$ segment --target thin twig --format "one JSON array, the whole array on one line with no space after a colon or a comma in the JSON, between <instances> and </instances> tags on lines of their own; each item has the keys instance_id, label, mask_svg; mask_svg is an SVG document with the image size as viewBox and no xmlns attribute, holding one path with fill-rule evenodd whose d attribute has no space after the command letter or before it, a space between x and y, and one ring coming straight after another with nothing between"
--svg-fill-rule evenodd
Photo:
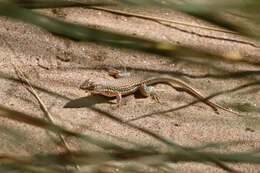
<instances>
[{"instance_id":1,"label":"thin twig","mask_svg":"<svg viewBox=\"0 0 260 173\"><path fill-rule=\"evenodd\" d=\"M255 48L259 48L259 45L257 45L251 42L238 40L222 38L222 37L209 36L200 34L193 32L186 31L182 29L177 28L167 24L161 22L163 22L172 23L184 26L202 29L206 30L215 31L219 32L232 34L239 35L239 33L233 31L217 28L216 28L205 26L190 24L182 22L171 20L163 18L156 17L139 14L129 12L107 8L94 6L89 6L91 7L85 7L88 8L98 10L100 10L108 12L122 15L127 16L135 17L145 19L151 20L168 27L174 28L179 30L180 31L188 33L197 35L197 36L215 39L217 39L236 42L249 45L255 47Z\"/></svg>"},{"instance_id":2,"label":"thin twig","mask_svg":"<svg viewBox=\"0 0 260 173\"><path fill-rule=\"evenodd\" d=\"M13 59L10 55L10 61L14 68L17 74L21 81L25 82L28 87L25 88L35 97L39 104L41 109L44 113L44 114L53 125L55 125L55 122L52 116L48 110L44 103L40 98L36 91L35 91L33 87L29 81L26 77L13 60ZM69 145L66 141L63 135L62 134L58 134L59 137L66 149L70 154L71 152ZM15 52L9 43L5 40L4 40L12 52L15 53ZM74 163L76 168L79 170L80 170L80 166L75 163Z\"/></svg>"},{"instance_id":3,"label":"thin twig","mask_svg":"<svg viewBox=\"0 0 260 173\"><path fill-rule=\"evenodd\" d=\"M85 7L88 8L93 9L100 10L113 13L120 14L122 15L135 17L157 21L173 23L181 25L186 26L197 28L208 30L221 32L235 34L239 34L237 33L232 31L216 28L204 26L190 24L167 19L156 17L155 17L144 15L134 13L126 12L124 11L111 9L102 7L92 6L90 7Z\"/></svg>"}]
</instances>

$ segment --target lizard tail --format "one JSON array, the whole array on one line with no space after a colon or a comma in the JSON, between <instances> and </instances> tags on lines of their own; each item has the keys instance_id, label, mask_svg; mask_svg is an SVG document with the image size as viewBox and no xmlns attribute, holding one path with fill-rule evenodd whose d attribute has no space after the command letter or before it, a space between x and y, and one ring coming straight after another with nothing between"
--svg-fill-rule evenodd
<instances>
[{"instance_id":1,"label":"lizard tail","mask_svg":"<svg viewBox=\"0 0 260 173\"><path fill-rule=\"evenodd\" d=\"M241 116L240 114L235 112L231 110L214 103L207 99L198 91L190 86L186 83L180 79L175 78L162 75L164 76L160 76L160 81L157 82L161 82L166 83L168 84L178 91L183 90L197 98L209 106L219 115L218 108L231 113L236 114L236 115ZM180 87L173 85L176 84L180 86Z\"/></svg>"}]
</instances>

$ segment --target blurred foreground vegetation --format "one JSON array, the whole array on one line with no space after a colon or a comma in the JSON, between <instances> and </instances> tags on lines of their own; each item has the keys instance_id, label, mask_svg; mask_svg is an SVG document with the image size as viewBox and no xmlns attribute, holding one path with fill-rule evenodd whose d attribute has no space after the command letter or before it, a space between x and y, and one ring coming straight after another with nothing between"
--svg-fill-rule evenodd
<instances>
[{"instance_id":1,"label":"blurred foreground vegetation","mask_svg":"<svg viewBox=\"0 0 260 173\"><path fill-rule=\"evenodd\" d=\"M134 37L126 34L96 29L95 28L66 22L40 13L32 9L51 8L67 8L71 7L92 8L103 10L119 3L125 5L146 8L165 8L182 12L195 17L209 22L217 26L221 27L223 31L243 36L255 41L257 43L260 39L259 25L260 17L260 0L232 0L226 1L222 0L216 1L196 0L192 1L168 0L161 1L157 0L142 0L130 1L126 0L114 1L99 1L93 2L83 1L41 0L0 0L0 15L11 19L15 19L38 26L54 34L62 36L65 38L79 41L83 41L110 46L141 51L187 61L192 61L187 57L200 58L205 58L219 60L250 63L258 66L259 62L249 61L239 56L227 56L215 55L209 52L183 46L138 37ZM218 143L212 144L212 143L197 147L192 147L180 146L174 142L145 129L141 128L130 123L124 122L118 118L108 113L95 110L116 121L130 127L141 131L152 137L167 146L168 151L161 151L160 149L140 144L129 144L129 147L124 147L101 139L97 139L90 136L77 133L67 130L48 121L36 118L32 115L27 115L8 108L4 106L0 106L0 116L16 121L41 128L60 135L72 136L80 139L87 144L92 144L102 149L98 153L87 149L83 151L69 151L62 153L38 154L31 156L21 156L0 154L1 161L0 172L26 172L45 173L68 172L174 172L169 164L180 162L193 162L209 164L230 172L240 172L226 164L229 163L238 164L236 163L260 164L260 157L259 150L244 152L227 153L209 152L208 149L221 147L223 145ZM242 18L248 22L245 26L240 23L236 23L227 18L223 17L223 13L234 15ZM259 73L251 72L245 72L231 73L220 77L245 77L251 75L259 75ZM253 85L259 85L260 81L255 81L247 85L241 86L243 88ZM251 43L254 47L258 48L257 44Z\"/></svg>"}]
</instances>

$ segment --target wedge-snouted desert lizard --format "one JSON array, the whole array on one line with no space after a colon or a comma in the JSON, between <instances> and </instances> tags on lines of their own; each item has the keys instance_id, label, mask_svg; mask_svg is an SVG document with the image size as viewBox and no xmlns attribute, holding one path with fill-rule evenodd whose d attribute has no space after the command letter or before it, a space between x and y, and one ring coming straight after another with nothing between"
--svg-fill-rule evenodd
<instances>
[{"instance_id":1,"label":"wedge-snouted desert lizard","mask_svg":"<svg viewBox=\"0 0 260 173\"><path fill-rule=\"evenodd\" d=\"M133 93L139 90L145 97L151 96L158 101L158 98L153 87L149 85L151 85L159 83L163 83L168 84L175 89L182 89L196 97L211 107L212 107L215 112L218 113L217 108L221 109L228 112L238 115L239 114L231 110L214 103L209 100L205 100L203 95L196 90L180 79L167 75L153 75L155 76L148 75L140 75L130 76L113 80L108 80L97 83L91 82L90 80L86 80L79 88L88 92L99 94L110 97L116 97L118 106L119 105L123 95L128 95ZM121 75L115 73L109 73L118 77Z\"/></svg>"}]
</instances>

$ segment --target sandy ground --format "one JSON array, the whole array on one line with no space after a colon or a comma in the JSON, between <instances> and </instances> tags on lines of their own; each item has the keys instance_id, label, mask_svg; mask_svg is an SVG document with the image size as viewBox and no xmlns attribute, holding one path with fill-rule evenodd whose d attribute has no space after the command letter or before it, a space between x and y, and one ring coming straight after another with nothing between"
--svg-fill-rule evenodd
<instances>
[{"instance_id":1,"label":"sandy ground","mask_svg":"<svg viewBox=\"0 0 260 173\"><path fill-rule=\"evenodd\" d=\"M37 101L25 88L21 83L9 78L18 79L10 60L10 56L22 70L33 85L37 88L37 92L54 118L56 123L74 131L100 137L114 142L118 141L115 137L121 138L139 143L154 145L161 145L156 141L147 135L112 120L101 114L98 110L106 111L123 120L145 128L174 141L180 145L195 146L211 142L238 141L234 145L223 148L224 152L253 150L260 147L260 129L259 125L260 119L256 111L260 107L259 86L249 88L216 97L212 101L226 107L231 107L235 111L240 112L234 105L246 105L252 108L252 112L241 112L244 116L239 116L219 110L220 114L216 114L212 109L203 103L199 103L177 111L162 112L193 102L194 98L186 93L177 91L166 85L161 84L155 85L162 104L157 103L151 98L144 98L134 95L127 96L123 98L124 105L114 110L115 100L97 96L91 96L78 88L85 79L112 79L102 67L109 66L121 69L125 67L134 74L142 71L167 73L172 74L176 72L194 76L202 76L206 74L213 74L213 77L188 78L190 84L206 96L215 92L233 88L256 80L257 76L251 75L245 78L225 79L214 78L215 75L225 72L237 72L238 70L257 71L260 67L243 63L238 64L219 61L212 61L205 60L209 66L203 64L186 62L164 57L160 57L143 53L102 46L91 43L81 43L67 40L51 34L40 28L2 17L0 32L0 72L3 77L0 80L0 102L9 107L45 119ZM50 10L40 10L45 14L69 21L127 33L135 35L208 50L220 54L225 55L236 51L251 61L259 60L260 50L245 42L252 42L236 35L187 27L175 24L170 27L151 21L133 17L128 17L97 10L72 8L59 10L55 14ZM63 147L54 139L52 135L43 130L31 126L0 118L1 129L0 134L1 153L28 155L40 152L44 153L64 151ZM155 9L149 10L126 8L122 10L204 26L208 26L209 24L185 15L173 11ZM180 163L172 165L179 172L225 172L210 165L189 163ZM259 166L244 164L238 164L233 166L244 172L258 172ZM84 149L80 142L68 137L69 144L75 149ZM24 135L19 141L8 133L10 129L16 133Z\"/></svg>"}]
</instances>

